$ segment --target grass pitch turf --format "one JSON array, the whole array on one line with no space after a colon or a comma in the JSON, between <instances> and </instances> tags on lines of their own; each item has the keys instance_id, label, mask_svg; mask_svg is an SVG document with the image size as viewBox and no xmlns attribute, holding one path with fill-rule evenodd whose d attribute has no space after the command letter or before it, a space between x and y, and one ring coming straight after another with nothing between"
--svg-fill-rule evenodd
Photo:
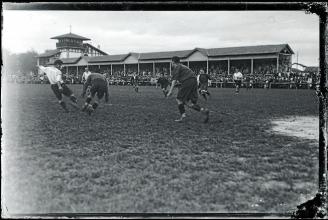
<instances>
[{"instance_id":1,"label":"grass pitch turf","mask_svg":"<svg viewBox=\"0 0 328 220\"><path fill-rule=\"evenodd\" d=\"M91 117L79 111L64 112L59 105L49 85L20 85L10 84L2 88L2 209L7 213L106 212L114 213L125 212L177 212L181 213L240 212L271 212L288 213L295 210L297 205L313 197L317 191L318 149L318 141L287 136L268 132L271 128L270 119L292 116L318 116L317 100L313 90L273 90L256 89L248 91L241 89L240 94L234 94L234 89L211 88L211 99L206 103L199 97L200 103L208 107L211 111L209 124L202 124L203 116L186 108L188 117L186 122L180 123L173 122L179 116L174 93L172 98L165 99L160 89L153 87L140 87L136 94L131 86L110 86L110 103L102 103ZM82 90L82 85L69 85L78 96ZM83 105L83 99L79 98L79 106Z\"/></svg>"}]
</instances>

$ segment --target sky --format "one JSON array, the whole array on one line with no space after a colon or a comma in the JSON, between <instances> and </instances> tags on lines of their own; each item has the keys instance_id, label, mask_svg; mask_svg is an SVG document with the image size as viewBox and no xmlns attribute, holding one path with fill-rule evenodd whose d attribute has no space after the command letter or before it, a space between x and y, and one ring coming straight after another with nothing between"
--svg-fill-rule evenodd
<instances>
[{"instance_id":1,"label":"sky","mask_svg":"<svg viewBox=\"0 0 328 220\"><path fill-rule=\"evenodd\" d=\"M303 11L49 11L3 10L2 47L13 53L22 53L33 49L39 53L43 53L47 49L55 49L57 40L49 38L64 34L71 32L90 39L89 43L95 46L100 45L100 49L109 54L123 54L131 52L149 52L183 50L193 49L197 47L204 48L214 48L288 43L295 53L292 62L297 62L298 53L298 62L308 66L319 66L319 17L314 14L307 14Z\"/></svg>"}]
</instances>

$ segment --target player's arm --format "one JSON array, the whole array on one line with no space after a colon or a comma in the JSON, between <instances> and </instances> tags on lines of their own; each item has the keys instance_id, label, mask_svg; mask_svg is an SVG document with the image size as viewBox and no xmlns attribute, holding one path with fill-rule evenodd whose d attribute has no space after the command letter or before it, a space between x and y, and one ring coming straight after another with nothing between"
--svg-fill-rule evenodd
<instances>
[{"instance_id":1,"label":"player's arm","mask_svg":"<svg viewBox=\"0 0 328 220\"><path fill-rule=\"evenodd\" d=\"M62 73L61 73L57 75L56 78L57 83L58 87L58 88L61 92L63 89L61 84L62 82Z\"/></svg>"},{"instance_id":2,"label":"player's arm","mask_svg":"<svg viewBox=\"0 0 328 220\"><path fill-rule=\"evenodd\" d=\"M167 96L170 96L172 93L175 86L177 82L177 80L173 79L171 85L169 92L168 91Z\"/></svg>"},{"instance_id":3,"label":"player's arm","mask_svg":"<svg viewBox=\"0 0 328 220\"><path fill-rule=\"evenodd\" d=\"M39 69L39 75L43 76L46 75L46 71L45 73L46 69L44 66L39 65L39 66L36 67Z\"/></svg>"},{"instance_id":4,"label":"player's arm","mask_svg":"<svg viewBox=\"0 0 328 220\"><path fill-rule=\"evenodd\" d=\"M91 83L91 77L89 76L86 81L83 85L83 90L81 96L82 97L84 97L87 89L89 85L90 87Z\"/></svg>"},{"instance_id":5,"label":"player's arm","mask_svg":"<svg viewBox=\"0 0 328 220\"><path fill-rule=\"evenodd\" d=\"M82 76L82 79L81 79L83 83L86 79L85 78L85 71Z\"/></svg>"},{"instance_id":6,"label":"player's arm","mask_svg":"<svg viewBox=\"0 0 328 220\"><path fill-rule=\"evenodd\" d=\"M44 74L44 67L40 65L37 65L37 69L38 68L40 72L38 73L42 74L40 73Z\"/></svg>"}]
</instances>

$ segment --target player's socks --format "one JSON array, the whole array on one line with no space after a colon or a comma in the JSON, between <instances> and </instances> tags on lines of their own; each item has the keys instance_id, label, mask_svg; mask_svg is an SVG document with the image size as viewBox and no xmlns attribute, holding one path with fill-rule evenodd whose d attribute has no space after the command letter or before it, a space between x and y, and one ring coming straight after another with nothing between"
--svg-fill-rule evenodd
<instances>
[{"instance_id":1,"label":"player's socks","mask_svg":"<svg viewBox=\"0 0 328 220\"><path fill-rule=\"evenodd\" d=\"M194 104L190 107L193 109L197 111L201 111L201 107L197 104Z\"/></svg>"},{"instance_id":2,"label":"player's socks","mask_svg":"<svg viewBox=\"0 0 328 220\"><path fill-rule=\"evenodd\" d=\"M90 104L88 104L87 111L88 115L91 116L91 114L94 110L92 105Z\"/></svg>"},{"instance_id":3,"label":"player's socks","mask_svg":"<svg viewBox=\"0 0 328 220\"><path fill-rule=\"evenodd\" d=\"M82 107L82 111L84 112L87 108L89 104L87 103L85 103Z\"/></svg>"},{"instance_id":4,"label":"player's socks","mask_svg":"<svg viewBox=\"0 0 328 220\"><path fill-rule=\"evenodd\" d=\"M206 94L204 93L202 93L202 97L203 96L206 101L207 99Z\"/></svg>"},{"instance_id":5,"label":"player's socks","mask_svg":"<svg viewBox=\"0 0 328 220\"><path fill-rule=\"evenodd\" d=\"M179 111L181 115L185 114L185 109L184 104L179 104L178 107Z\"/></svg>"},{"instance_id":6,"label":"player's socks","mask_svg":"<svg viewBox=\"0 0 328 220\"><path fill-rule=\"evenodd\" d=\"M69 102L70 105L76 109L80 109L79 108L75 102Z\"/></svg>"},{"instance_id":7,"label":"player's socks","mask_svg":"<svg viewBox=\"0 0 328 220\"><path fill-rule=\"evenodd\" d=\"M91 97L87 97L86 102L87 103L89 104L91 101Z\"/></svg>"},{"instance_id":8,"label":"player's socks","mask_svg":"<svg viewBox=\"0 0 328 220\"><path fill-rule=\"evenodd\" d=\"M70 98L71 101L75 103L77 103L77 98L73 95L71 95Z\"/></svg>"},{"instance_id":9,"label":"player's socks","mask_svg":"<svg viewBox=\"0 0 328 220\"><path fill-rule=\"evenodd\" d=\"M69 112L69 110L68 110L65 102L63 101L61 101L60 104L65 111L65 112Z\"/></svg>"},{"instance_id":10,"label":"player's socks","mask_svg":"<svg viewBox=\"0 0 328 220\"><path fill-rule=\"evenodd\" d=\"M92 106L94 110L98 107L98 103L96 102L94 102Z\"/></svg>"}]
</instances>

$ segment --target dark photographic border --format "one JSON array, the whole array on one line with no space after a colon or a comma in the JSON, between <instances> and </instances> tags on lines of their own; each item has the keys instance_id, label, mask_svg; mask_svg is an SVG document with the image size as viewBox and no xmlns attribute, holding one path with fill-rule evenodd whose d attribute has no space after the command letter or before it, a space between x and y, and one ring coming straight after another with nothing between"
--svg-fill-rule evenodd
<instances>
[{"instance_id":1,"label":"dark photographic border","mask_svg":"<svg viewBox=\"0 0 328 220\"><path fill-rule=\"evenodd\" d=\"M328 10L328 4L324 2L231 2L206 1L124 1L120 2L39 2L20 3L8 2L2 4L3 10L80 10L109 11L123 10L142 11L222 11L264 10L277 11L279 10L292 11L298 10L318 15L320 24L319 30L320 34L320 60L319 64L320 70L320 85L317 89L317 94L319 102L319 166L319 173L318 192L314 199L300 205L295 207L295 211L291 217L291 213L54 213L42 214L34 213L16 215L12 213L11 217L44 218L59 217L82 218L99 218L103 217L118 218L212 218L261 218L265 217L278 218L284 218L288 217L299 218L312 218L306 215L306 206L309 210L314 204L314 200L319 197L322 210L326 210L323 216L327 216L327 134L328 102L327 103L328 93L327 60L328 48L327 44L328 40L327 16Z\"/></svg>"}]
</instances>

